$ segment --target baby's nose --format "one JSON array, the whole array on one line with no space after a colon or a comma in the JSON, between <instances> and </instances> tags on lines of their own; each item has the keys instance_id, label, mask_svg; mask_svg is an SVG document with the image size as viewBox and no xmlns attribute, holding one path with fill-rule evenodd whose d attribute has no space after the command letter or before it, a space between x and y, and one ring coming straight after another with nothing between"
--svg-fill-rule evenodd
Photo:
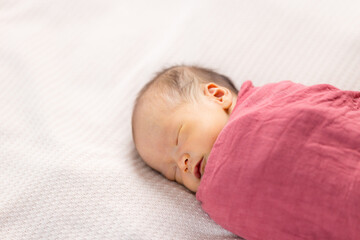
<instances>
[{"instance_id":1,"label":"baby's nose","mask_svg":"<svg viewBox=\"0 0 360 240\"><path fill-rule=\"evenodd\" d=\"M188 172L188 168L187 163L188 163L188 159L185 159L184 163L185 165L185 170L183 171Z\"/></svg>"},{"instance_id":2,"label":"baby's nose","mask_svg":"<svg viewBox=\"0 0 360 240\"><path fill-rule=\"evenodd\" d=\"M191 157L187 154L184 154L181 158L180 163L179 161L179 166L182 171L187 172L189 171L189 157Z\"/></svg>"}]
</instances>

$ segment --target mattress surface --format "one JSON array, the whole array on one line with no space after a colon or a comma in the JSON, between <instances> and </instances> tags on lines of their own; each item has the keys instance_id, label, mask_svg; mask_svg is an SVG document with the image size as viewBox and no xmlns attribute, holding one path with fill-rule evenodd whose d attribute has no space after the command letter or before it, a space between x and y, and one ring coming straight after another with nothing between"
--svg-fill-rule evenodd
<instances>
[{"instance_id":1,"label":"mattress surface","mask_svg":"<svg viewBox=\"0 0 360 240\"><path fill-rule=\"evenodd\" d=\"M328 83L345 90L360 90L360 2L355 0L336 1L236 0L223 1L157 0L152 1L78 0L71 1L19 0L2 0L0 6L0 239L237 239L234 235L218 226L202 210L194 195L181 186L167 180L144 164L136 153L132 143L130 119L134 100L138 91L158 70L177 64L195 64L213 69L231 78L238 88L245 80L252 80L255 86L286 80L307 84Z\"/></svg>"}]
</instances>

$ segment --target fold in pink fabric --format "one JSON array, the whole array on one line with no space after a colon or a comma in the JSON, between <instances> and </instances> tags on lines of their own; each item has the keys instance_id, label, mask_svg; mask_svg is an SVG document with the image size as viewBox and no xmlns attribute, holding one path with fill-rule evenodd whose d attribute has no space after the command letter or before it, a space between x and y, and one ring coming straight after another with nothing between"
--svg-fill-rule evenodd
<instances>
[{"instance_id":1,"label":"fold in pink fabric","mask_svg":"<svg viewBox=\"0 0 360 240\"><path fill-rule=\"evenodd\" d=\"M217 223L226 229L248 240L292 240L305 239L328 240L360 240L360 92L342 90L327 84L308 86L287 81L265 85L261 87L254 87L251 81L246 81L241 87L236 105L227 124L219 135L210 154L196 197L201 203L203 210Z\"/></svg>"}]
</instances>

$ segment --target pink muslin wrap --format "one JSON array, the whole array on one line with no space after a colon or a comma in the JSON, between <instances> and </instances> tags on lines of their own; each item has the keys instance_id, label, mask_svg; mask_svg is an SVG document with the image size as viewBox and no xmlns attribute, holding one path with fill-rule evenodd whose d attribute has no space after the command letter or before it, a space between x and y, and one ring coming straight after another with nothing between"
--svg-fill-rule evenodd
<instances>
[{"instance_id":1,"label":"pink muslin wrap","mask_svg":"<svg viewBox=\"0 0 360 240\"><path fill-rule=\"evenodd\" d=\"M360 240L360 92L340 90L328 84L306 86L288 81L265 85L261 87L254 87L249 80L241 86L236 105L227 124L218 136L210 155L196 197L201 203L203 209L213 220L226 229L248 240L290 240L305 239L328 240Z\"/></svg>"}]
</instances>

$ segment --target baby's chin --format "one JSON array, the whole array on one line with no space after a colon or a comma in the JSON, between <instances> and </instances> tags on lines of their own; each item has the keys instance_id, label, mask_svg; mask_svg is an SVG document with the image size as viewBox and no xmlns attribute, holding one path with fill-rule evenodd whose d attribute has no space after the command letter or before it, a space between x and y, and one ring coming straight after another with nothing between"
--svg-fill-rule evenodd
<instances>
[{"instance_id":1,"label":"baby's chin","mask_svg":"<svg viewBox=\"0 0 360 240\"><path fill-rule=\"evenodd\" d=\"M191 184L191 186L190 186L182 185L189 190L194 193L196 193L199 187L201 179L200 179L195 183Z\"/></svg>"}]
</instances>

